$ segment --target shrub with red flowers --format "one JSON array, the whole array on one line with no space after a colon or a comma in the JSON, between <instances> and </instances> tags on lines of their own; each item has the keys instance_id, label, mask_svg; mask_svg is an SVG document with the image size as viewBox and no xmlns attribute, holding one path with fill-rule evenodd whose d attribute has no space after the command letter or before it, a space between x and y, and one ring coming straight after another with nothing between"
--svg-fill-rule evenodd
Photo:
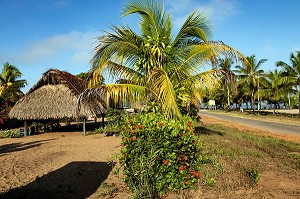
<instances>
[{"instance_id":1,"label":"shrub with red flowers","mask_svg":"<svg viewBox=\"0 0 300 199\"><path fill-rule=\"evenodd\" d=\"M8 119L8 114L10 110L13 107L10 105L10 101L6 101L2 103L1 102L0 115L0 127L4 126L5 123Z\"/></svg>"},{"instance_id":2,"label":"shrub with red flowers","mask_svg":"<svg viewBox=\"0 0 300 199\"><path fill-rule=\"evenodd\" d=\"M138 198L158 197L163 194L169 191L175 191L195 186L201 177L199 170L201 166L199 147L199 143L194 133L193 122L191 118L186 116L180 121L169 119L165 119L161 114L155 113L145 113L137 115L133 118L129 118L121 134L123 136L120 160L125 176L125 181L129 189L133 191Z\"/></svg>"}]
</instances>

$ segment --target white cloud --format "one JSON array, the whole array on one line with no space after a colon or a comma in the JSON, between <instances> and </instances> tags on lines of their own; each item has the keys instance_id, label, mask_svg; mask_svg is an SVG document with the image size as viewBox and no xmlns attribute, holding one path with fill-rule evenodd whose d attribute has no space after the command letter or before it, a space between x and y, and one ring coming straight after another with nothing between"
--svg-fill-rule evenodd
<instances>
[{"instance_id":1,"label":"white cloud","mask_svg":"<svg viewBox=\"0 0 300 199\"><path fill-rule=\"evenodd\" d=\"M165 3L166 10L171 12L172 14L173 19L175 22L175 27L180 27L187 17L190 14L194 11L197 10L200 12L204 12L208 17L211 21L220 21L225 19L228 17L236 15L240 12L239 9L240 5L237 0L210 0L206 1L188 0L166 0Z\"/></svg>"},{"instance_id":2,"label":"white cloud","mask_svg":"<svg viewBox=\"0 0 300 199\"><path fill-rule=\"evenodd\" d=\"M21 63L28 64L28 65L37 63L42 62L46 60L57 59L55 60L61 59L65 59L64 62L67 61L71 63L81 61L79 62L84 62L88 63L90 57L92 52L94 43L97 33L83 32L79 32L75 31L67 34L54 35L54 36L38 41L35 43L31 43L26 45L22 47L22 50L17 53L12 55L13 59Z\"/></svg>"},{"instance_id":3,"label":"white cloud","mask_svg":"<svg viewBox=\"0 0 300 199\"><path fill-rule=\"evenodd\" d=\"M263 51L266 52L271 52L275 50L271 43L265 43L263 46Z\"/></svg>"}]
</instances>

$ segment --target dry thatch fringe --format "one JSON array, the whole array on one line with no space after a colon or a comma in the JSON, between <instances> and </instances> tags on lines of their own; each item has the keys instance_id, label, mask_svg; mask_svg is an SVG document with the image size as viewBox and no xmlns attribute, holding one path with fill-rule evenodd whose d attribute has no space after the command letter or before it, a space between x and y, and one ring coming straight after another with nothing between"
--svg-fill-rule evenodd
<instances>
[{"instance_id":1,"label":"dry thatch fringe","mask_svg":"<svg viewBox=\"0 0 300 199\"><path fill-rule=\"evenodd\" d=\"M77 110L79 113L84 112L86 112L87 109L91 111L94 114L92 115L98 116L103 115L105 111L107 108L106 97L107 99L107 89L104 87L100 87L96 88L91 88L87 89L79 95L78 100L77 106Z\"/></svg>"},{"instance_id":2,"label":"dry thatch fringe","mask_svg":"<svg viewBox=\"0 0 300 199\"><path fill-rule=\"evenodd\" d=\"M26 95L21 98L11 110L8 117L20 119L21 120L31 120L54 119L69 117L75 118L79 116L84 116L88 117L101 115L106 109L106 104L100 95L96 98L88 103L84 102L81 105L79 110L78 107L78 100L79 96L87 87L87 83L83 80L69 73L60 71L56 69L51 69L44 73L42 77L29 91Z\"/></svg>"}]
</instances>

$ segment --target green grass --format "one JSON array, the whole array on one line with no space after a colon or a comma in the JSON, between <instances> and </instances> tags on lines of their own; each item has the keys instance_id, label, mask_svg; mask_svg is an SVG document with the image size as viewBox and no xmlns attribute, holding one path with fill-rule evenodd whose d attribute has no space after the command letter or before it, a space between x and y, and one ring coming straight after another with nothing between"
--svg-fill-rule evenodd
<instances>
[{"instance_id":1,"label":"green grass","mask_svg":"<svg viewBox=\"0 0 300 199\"><path fill-rule=\"evenodd\" d=\"M203 144L202 152L206 158L206 165L202 170L204 178L202 183L207 190L222 193L235 190L254 187L259 182L261 173L267 171L274 171L280 173L284 172L287 173L300 172L300 146L299 144L283 140L267 136L259 136L246 131L241 131L237 129L216 124L197 127L195 131Z\"/></svg>"}]
</instances>

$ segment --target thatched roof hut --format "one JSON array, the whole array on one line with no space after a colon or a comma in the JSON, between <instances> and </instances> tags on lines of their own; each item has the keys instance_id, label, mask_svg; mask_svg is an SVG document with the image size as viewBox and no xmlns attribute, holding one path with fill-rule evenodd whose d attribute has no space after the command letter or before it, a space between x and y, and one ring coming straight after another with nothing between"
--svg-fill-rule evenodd
<instances>
[{"instance_id":1,"label":"thatched roof hut","mask_svg":"<svg viewBox=\"0 0 300 199\"><path fill-rule=\"evenodd\" d=\"M98 96L93 102L87 103L81 102L80 106L78 106L78 97L87 87L87 83L78 77L66 72L55 69L51 69L44 73L42 77L14 106L9 113L9 117L21 120L35 120L58 119L67 117L71 118L75 118L79 116L92 117L98 116L102 114L106 107L104 100L106 96Z\"/></svg>"}]
</instances>

